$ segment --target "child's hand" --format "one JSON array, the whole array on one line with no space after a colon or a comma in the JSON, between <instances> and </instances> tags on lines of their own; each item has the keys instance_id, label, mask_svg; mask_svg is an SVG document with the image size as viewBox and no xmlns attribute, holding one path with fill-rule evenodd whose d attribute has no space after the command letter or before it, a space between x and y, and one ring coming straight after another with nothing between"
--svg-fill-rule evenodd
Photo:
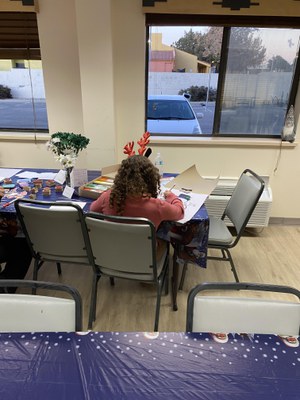
<instances>
[{"instance_id":1,"label":"child's hand","mask_svg":"<svg viewBox=\"0 0 300 400\"><path fill-rule=\"evenodd\" d=\"M167 191L164 191L163 196L164 194L164 198L167 198L172 192L169 190L165 190Z\"/></svg>"}]
</instances>

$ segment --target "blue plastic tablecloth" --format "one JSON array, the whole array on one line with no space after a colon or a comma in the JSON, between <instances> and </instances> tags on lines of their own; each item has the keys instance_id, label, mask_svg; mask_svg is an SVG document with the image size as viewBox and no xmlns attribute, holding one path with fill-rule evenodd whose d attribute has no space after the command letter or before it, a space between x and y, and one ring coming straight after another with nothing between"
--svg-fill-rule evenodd
<instances>
[{"instance_id":1,"label":"blue plastic tablecloth","mask_svg":"<svg viewBox=\"0 0 300 400\"><path fill-rule=\"evenodd\" d=\"M206 267L207 257L207 248L209 224L209 218L204 204L191 220L184 224L166 221L161 225L158 231L158 237L173 242L177 237L177 243L180 242L177 253L179 262L183 263L186 261L197 264L202 267ZM5 232L13 236L22 236L23 233L17 219L15 208L13 203L7 207L1 209L1 206L7 202L7 199L3 198L0 204L0 233ZM69 199L52 190L50 196L43 196L40 189L37 195L37 200L54 201L69 201ZM89 211L89 206L93 199L78 196L74 193L71 201L83 201L87 203L83 211ZM92 180L100 175L100 171L88 171L88 179ZM49 172L59 172L56 170L34 169L25 169L20 171ZM12 180L15 184L19 176L13 176ZM17 186L17 190L21 193L22 189ZM164 174L170 176L175 174Z\"/></svg>"},{"instance_id":2,"label":"blue plastic tablecloth","mask_svg":"<svg viewBox=\"0 0 300 400\"><path fill-rule=\"evenodd\" d=\"M22 236L23 234L20 226L17 219L15 208L13 203L3 209L3 205L10 200L5 197L3 197L0 204L0 234L5 232L13 236ZM93 200L89 198L80 197L74 193L71 200L59 193L57 193L52 188L50 196L42 196L41 188L36 195L36 200L47 201L83 201L87 203L85 207L87 212L89 208L89 205ZM20 173L24 171L45 172L58 172L58 170L46 169L33 169L28 168L20 170ZM88 179L91 180L95 178L100 175L100 171L88 171ZM12 182L16 184L16 192L22 192L22 190L16 183L19 177L15 175L11 178ZM42 186L46 186L45 182ZM29 185L33 187L33 184ZM27 195L25 198L29 196Z\"/></svg>"},{"instance_id":3,"label":"blue plastic tablecloth","mask_svg":"<svg viewBox=\"0 0 300 400\"><path fill-rule=\"evenodd\" d=\"M7 400L46 400L50 399L69 400L141 400L154 399L159 400L175 399L185 400L194 399L219 400L299 400L300 386L300 360L299 337L297 340L297 347L289 347L280 336L268 335L245 335L229 334L223 343L219 343L210 333L191 333L91 332L86 334L66 333L16 333L0 334L0 398Z\"/></svg>"}]
</instances>

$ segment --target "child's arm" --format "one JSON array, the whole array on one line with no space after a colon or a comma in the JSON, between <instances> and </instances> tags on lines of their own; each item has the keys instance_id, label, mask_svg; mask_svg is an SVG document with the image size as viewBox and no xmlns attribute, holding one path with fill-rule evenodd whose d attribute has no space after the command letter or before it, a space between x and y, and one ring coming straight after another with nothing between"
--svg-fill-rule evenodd
<instances>
[{"instance_id":1,"label":"child's arm","mask_svg":"<svg viewBox=\"0 0 300 400\"><path fill-rule=\"evenodd\" d=\"M164 193L165 201L163 201L162 210L162 215L164 220L178 220L184 217L184 206L181 199L178 198L173 192L169 191L165 191Z\"/></svg>"}]
</instances>

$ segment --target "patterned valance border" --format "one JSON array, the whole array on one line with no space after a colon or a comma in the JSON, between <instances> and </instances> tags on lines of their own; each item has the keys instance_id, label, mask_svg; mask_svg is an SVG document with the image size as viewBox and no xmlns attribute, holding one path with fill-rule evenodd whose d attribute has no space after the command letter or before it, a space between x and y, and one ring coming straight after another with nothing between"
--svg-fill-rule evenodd
<instances>
[{"instance_id":1,"label":"patterned valance border","mask_svg":"<svg viewBox=\"0 0 300 400\"><path fill-rule=\"evenodd\" d=\"M143 0L143 7L150 7L155 6L155 2L165 2L168 0Z\"/></svg>"},{"instance_id":2,"label":"patterned valance border","mask_svg":"<svg viewBox=\"0 0 300 400\"><path fill-rule=\"evenodd\" d=\"M250 0L224 0L220 1L213 1L212 4L215 5L220 5L224 8L229 8L232 10L239 10L243 8L249 8L252 6L258 6L260 2L254 2ZM143 0L143 7L154 7L156 2L167 2L167 0Z\"/></svg>"},{"instance_id":3,"label":"patterned valance border","mask_svg":"<svg viewBox=\"0 0 300 400\"><path fill-rule=\"evenodd\" d=\"M253 2L249 0L224 0L220 1L213 1L212 5L221 5L223 9L224 8L229 8L232 10L238 10L238 11L243 8L249 8L252 6L258 6L261 4L258 2Z\"/></svg>"},{"instance_id":4,"label":"patterned valance border","mask_svg":"<svg viewBox=\"0 0 300 400\"><path fill-rule=\"evenodd\" d=\"M298 3L299 4L300 0L284 0L284 7L279 1L275 2L259 0L142 0L141 2L145 12L147 13L170 14L200 14L205 15L209 14L242 15L252 15L268 16L293 17L300 16Z\"/></svg>"},{"instance_id":5,"label":"patterned valance border","mask_svg":"<svg viewBox=\"0 0 300 400\"><path fill-rule=\"evenodd\" d=\"M22 5L25 6L34 6L34 0L9 0L12 1L17 1L22 2Z\"/></svg>"}]
</instances>

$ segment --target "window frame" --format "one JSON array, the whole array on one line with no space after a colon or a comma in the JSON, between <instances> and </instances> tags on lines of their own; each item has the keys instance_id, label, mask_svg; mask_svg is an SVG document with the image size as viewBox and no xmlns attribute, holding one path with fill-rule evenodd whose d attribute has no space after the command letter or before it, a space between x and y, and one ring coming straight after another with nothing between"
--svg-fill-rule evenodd
<instances>
[{"instance_id":1,"label":"window frame","mask_svg":"<svg viewBox=\"0 0 300 400\"><path fill-rule=\"evenodd\" d=\"M281 138L281 134L272 135L248 134L224 134L219 132L221 119L221 105L224 88L228 54L228 47L230 36L230 28L237 26L242 27L269 28L281 28L300 29L300 18L296 17L280 17L254 16L242 16L181 14L146 14L146 38L145 93L145 126L147 130L147 105L148 91L149 69L149 48L148 44L150 39L150 27L161 26L214 26L223 27L223 33L221 49L221 59L219 73L216 102L215 107L216 111L214 117L212 133L210 134L184 135L184 137L188 137L192 136L196 137L233 138L249 138L276 139ZM296 54L296 62L291 84L287 106L287 113L291 105L295 104L297 94L300 89L300 59L299 54ZM170 134L152 134L157 137L173 136Z\"/></svg>"},{"instance_id":2,"label":"window frame","mask_svg":"<svg viewBox=\"0 0 300 400\"><path fill-rule=\"evenodd\" d=\"M4 12L0 12L0 21L3 26L0 35L0 60L9 60L13 62L16 60L21 60L29 66L24 68L29 70L29 78L31 82L31 61L42 61L40 47L38 28L36 12L9 11L11 12L2 11ZM5 132L16 132L25 134L29 132L40 133L49 133L49 126L47 121L47 128L37 128L35 121L34 126L31 128L20 127L22 128L8 128L0 126L0 133ZM29 97L32 104L32 110L33 120L36 121L35 98Z\"/></svg>"}]
</instances>

